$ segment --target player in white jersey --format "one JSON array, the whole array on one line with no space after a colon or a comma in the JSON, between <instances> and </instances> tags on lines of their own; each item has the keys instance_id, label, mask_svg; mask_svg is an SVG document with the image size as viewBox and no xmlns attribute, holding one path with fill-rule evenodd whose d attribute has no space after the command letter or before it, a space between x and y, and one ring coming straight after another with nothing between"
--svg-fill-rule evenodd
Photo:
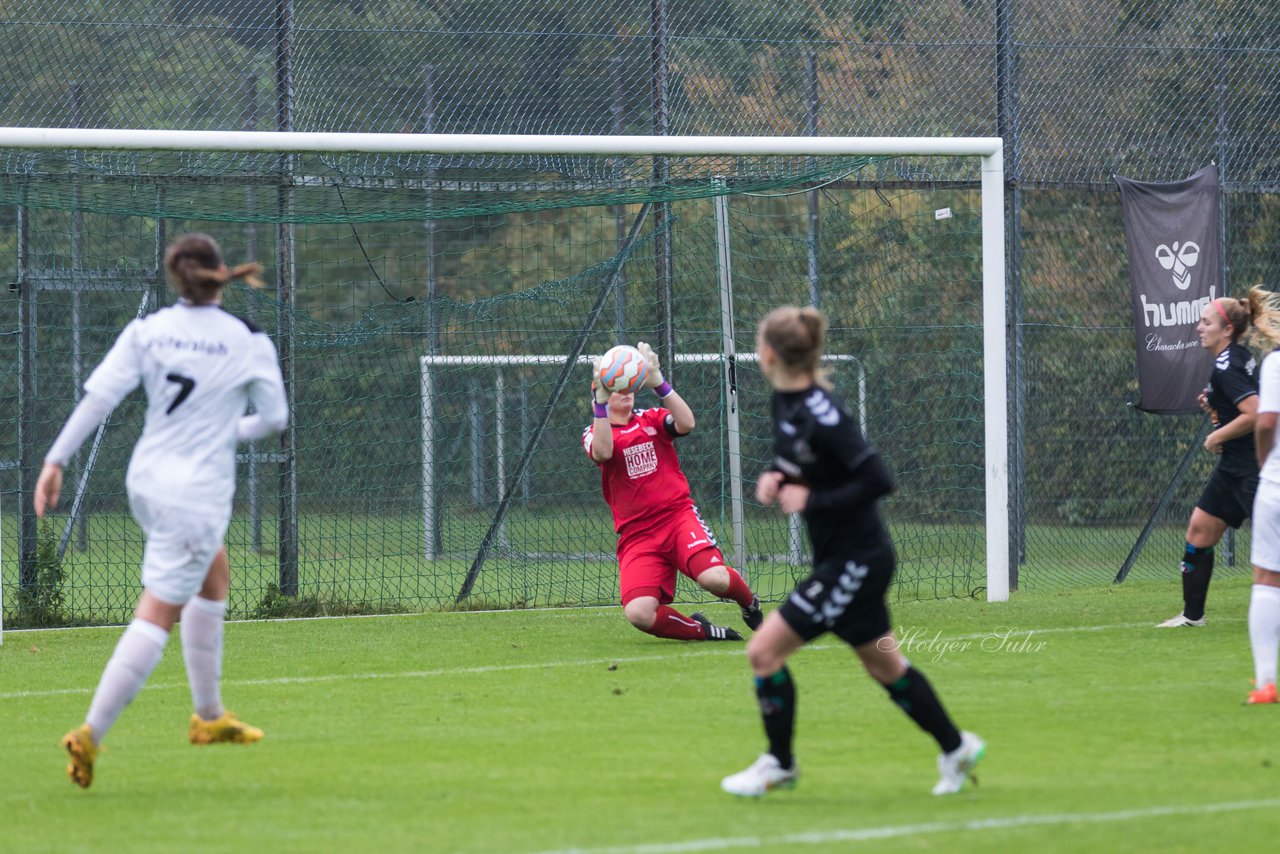
<instances>
[{"instance_id":1,"label":"player in white jersey","mask_svg":"<svg viewBox=\"0 0 1280 854\"><path fill-rule=\"evenodd\" d=\"M1253 529L1251 552L1254 580L1248 617L1249 634L1255 665L1255 690L1249 694L1246 702L1250 704L1280 704L1277 688L1277 661L1280 656L1280 453L1275 451L1276 427L1280 409L1280 351L1273 350L1262 363L1258 412L1255 428L1255 443L1260 479L1252 511ZM1280 347L1280 296L1254 287L1248 297L1255 328L1254 337L1271 348Z\"/></svg>"},{"instance_id":2,"label":"player in white jersey","mask_svg":"<svg viewBox=\"0 0 1280 854\"><path fill-rule=\"evenodd\" d=\"M216 241L206 235L192 233L177 240L166 251L165 264L171 283L182 297L177 304L130 323L84 385L86 393L46 456L33 499L38 517L58 503L64 465L98 424L141 383L148 402L143 431L129 463L126 482L131 509L146 537L142 569L143 590L135 614L105 668L83 725L66 734L62 742L71 759L67 774L86 789L92 783L94 762L102 739L157 666L173 625L181 618L183 652L195 709L188 732L192 744L257 742L264 734L224 710L219 693L223 625L230 572L223 541L230 519L234 490L236 442L257 440L284 429L289 416L282 378L273 342L253 326L221 309L222 287L234 277L256 283L257 263L227 269ZM257 412L245 415L250 400Z\"/></svg>"}]
</instances>

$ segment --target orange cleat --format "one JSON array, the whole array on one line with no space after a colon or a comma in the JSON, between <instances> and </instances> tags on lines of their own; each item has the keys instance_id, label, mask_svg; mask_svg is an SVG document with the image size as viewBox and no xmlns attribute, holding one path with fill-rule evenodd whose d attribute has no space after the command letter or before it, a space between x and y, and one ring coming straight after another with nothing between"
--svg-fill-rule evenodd
<instances>
[{"instance_id":1,"label":"orange cleat","mask_svg":"<svg viewBox=\"0 0 1280 854\"><path fill-rule=\"evenodd\" d=\"M92 784L94 765L99 749L93 742L92 731L88 724L84 724L67 733L60 742L71 760L67 767L67 773L71 780L82 788L87 788Z\"/></svg>"},{"instance_id":2,"label":"orange cleat","mask_svg":"<svg viewBox=\"0 0 1280 854\"><path fill-rule=\"evenodd\" d=\"M1246 704L1275 704L1280 703L1280 694L1275 683L1269 683L1249 693Z\"/></svg>"},{"instance_id":3,"label":"orange cleat","mask_svg":"<svg viewBox=\"0 0 1280 854\"><path fill-rule=\"evenodd\" d=\"M211 721L205 721L195 714L192 715L189 728L189 742L194 745L225 743L250 744L261 740L264 735L263 730L240 721L232 712L225 711L220 717Z\"/></svg>"}]
</instances>

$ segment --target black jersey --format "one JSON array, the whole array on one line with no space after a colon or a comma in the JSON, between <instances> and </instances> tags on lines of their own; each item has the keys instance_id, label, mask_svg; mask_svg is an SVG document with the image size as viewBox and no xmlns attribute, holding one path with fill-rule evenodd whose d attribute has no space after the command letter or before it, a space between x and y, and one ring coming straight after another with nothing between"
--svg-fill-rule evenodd
<instances>
[{"instance_id":1,"label":"black jersey","mask_svg":"<svg viewBox=\"0 0 1280 854\"><path fill-rule=\"evenodd\" d=\"M1241 414L1238 404L1245 399L1258 394L1257 363L1250 351L1242 345L1232 343L1216 357L1210 378L1209 403L1216 414L1219 426L1227 424ZM1253 434L1251 430L1243 436L1223 443L1220 465L1225 473L1242 476L1258 474Z\"/></svg>"},{"instance_id":2,"label":"black jersey","mask_svg":"<svg viewBox=\"0 0 1280 854\"><path fill-rule=\"evenodd\" d=\"M870 446L839 397L817 386L802 391L774 393L772 404L774 427L774 469L782 472L789 482L809 485L811 492L804 514L813 548L815 564L836 557L843 558L877 554L891 548L888 532L875 506L875 500L893 491L892 477L875 449Z\"/></svg>"}]
</instances>

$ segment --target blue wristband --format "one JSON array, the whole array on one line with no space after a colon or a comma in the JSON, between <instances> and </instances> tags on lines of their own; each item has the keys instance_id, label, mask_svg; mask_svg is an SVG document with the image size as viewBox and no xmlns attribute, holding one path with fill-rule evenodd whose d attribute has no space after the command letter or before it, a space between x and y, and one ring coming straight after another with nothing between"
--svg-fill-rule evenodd
<instances>
[{"instance_id":1,"label":"blue wristband","mask_svg":"<svg viewBox=\"0 0 1280 854\"><path fill-rule=\"evenodd\" d=\"M609 413L608 404L606 403L593 402L594 417L599 418L609 418Z\"/></svg>"},{"instance_id":2,"label":"blue wristband","mask_svg":"<svg viewBox=\"0 0 1280 854\"><path fill-rule=\"evenodd\" d=\"M670 382L664 380L663 383L654 389L655 393L661 398L664 398L673 392L673 388Z\"/></svg>"}]
</instances>

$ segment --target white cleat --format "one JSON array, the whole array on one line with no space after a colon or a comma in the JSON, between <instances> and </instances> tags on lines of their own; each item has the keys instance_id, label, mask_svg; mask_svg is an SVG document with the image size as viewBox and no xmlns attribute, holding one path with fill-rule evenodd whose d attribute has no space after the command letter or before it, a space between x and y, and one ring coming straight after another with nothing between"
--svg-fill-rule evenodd
<instances>
[{"instance_id":1,"label":"white cleat","mask_svg":"<svg viewBox=\"0 0 1280 854\"><path fill-rule=\"evenodd\" d=\"M985 743L976 735L970 732L961 731L961 745L952 752L939 755L937 762L941 780L932 789L933 795L943 795L957 793L962 789L966 781L972 779L976 786L977 780L973 773L975 766L985 753Z\"/></svg>"},{"instance_id":2,"label":"white cleat","mask_svg":"<svg viewBox=\"0 0 1280 854\"><path fill-rule=\"evenodd\" d=\"M1195 627L1204 627L1207 621L1203 618L1195 620L1189 619L1181 613L1176 616L1162 623L1158 624L1158 628Z\"/></svg>"},{"instance_id":3,"label":"white cleat","mask_svg":"<svg viewBox=\"0 0 1280 854\"><path fill-rule=\"evenodd\" d=\"M793 788L798 778L798 768L783 769L776 757L769 753L764 753L747 769L722 779L721 788L729 794L744 797L760 797L772 790L782 788Z\"/></svg>"}]
</instances>

